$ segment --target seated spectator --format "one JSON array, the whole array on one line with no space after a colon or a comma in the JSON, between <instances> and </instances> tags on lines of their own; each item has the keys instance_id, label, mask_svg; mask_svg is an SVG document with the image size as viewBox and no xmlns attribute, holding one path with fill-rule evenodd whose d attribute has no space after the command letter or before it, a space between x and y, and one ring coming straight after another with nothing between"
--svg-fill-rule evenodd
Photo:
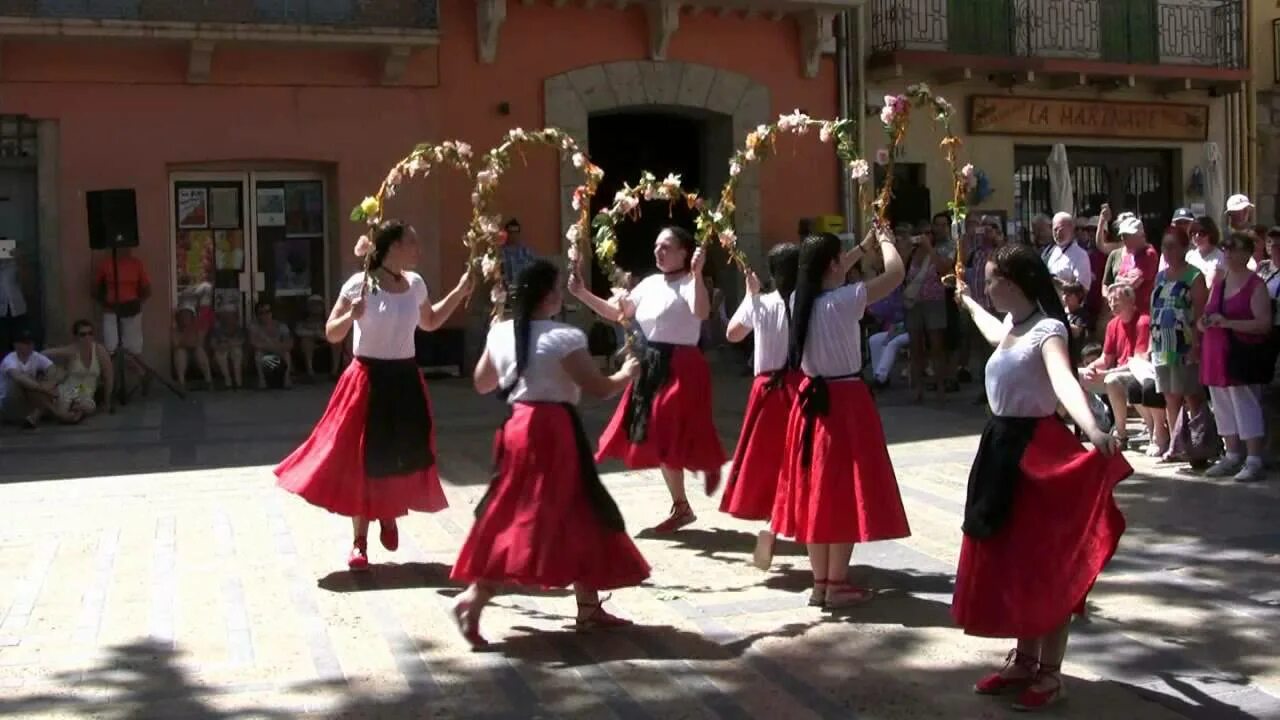
<instances>
[{"instance_id":1,"label":"seated spectator","mask_svg":"<svg viewBox=\"0 0 1280 720\"><path fill-rule=\"evenodd\" d=\"M58 383L58 409L67 413L78 411L87 416L94 414L98 408L97 397L100 381L103 388L103 401L110 405L113 390L114 376L110 354L104 344L97 342L93 325L90 321L81 319L75 322L72 327L73 341L67 345L45 350L44 355L62 367L64 371Z\"/></svg>"},{"instance_id":2,"label":"seated spectator","mask_svg":"<svg viewBox=\"0 0 1280 720\"><path fill-rule=\"evenodd\" d=\"M1082 348L1087 341L1092 329L1092 324L1086 304L1086 292L1084 286L1077 282L1069 282L1062 287L1062 302L1066 312L1073 351L1078 355L1078 348ZM1080 358L1076 357L1072 360L1079 364Z\"/></svg>"},{"instance_id":3,"label":"seated spectator","mask_svg":"<svg viewBox=\"0 0 1280 720\"><path fill-rule=\"evenodd\" d=\"M173 358L176 383L182 390L186 391L186 377L190 359L193 355L207 387L213 388L212 374L208 355L205 349L206 334L199 326L195 305L183 304L178 307L174 314L173 337Z\"/></svg>"},{"instance_id":4,"label":"seated spectator","mask_svg":"<svg viewBox=\"0 0 1280 720\"><path fill-rule=\"evenodd\" d=\"M322 348L327 349L330 355L330 376L336 378L339 371L341 347L328 343L325 337L325 328L327 320L327 309L324 299L318 295L312 295L307 301L307 316L296 324L295 333L304 362L304 368L308 380L315 381L314 360L317 350Z\"/></svg>"},{"instance_id":5,"label":"seated spectator","mask_svg":"<svg viewBox=\"0 0 1280 720\"><path fill-rule=\"evenodd\" d=\"M890 383L891 374L899 354L909 343L910 338L906 331L905 320L905 311L902 300L902 291L900 286L883 299L871 305L868 309L868 316L874 323L868 342L871 363L874 375L872 384L876 387L887 387Z\"/></svg>"},{"instance_id":6,"label":"seated spectator","mask_svg":"<svg viewBox=\"0 0 1280 720\"><path fill-rule=\"evenodd\" d=\"M1114 434L1124 450L1129 446L1126 419L1131 405L1136 408L1153 441L1151 445L1168 445L1163 398L1156 393L1154 371L1147 359L1150 342L1150 317L1138 313L1133 289L1129 285L1115 284L1107 295L1114 316L1107 327L1102 356L1080 369L1082 383L1087 391L1106 395L1115 419Z\"/></svg>"},{"instance_id":7,"label":"seated spectator","mask_svg":"<svg viewBox=\"0 0 1280 720\"><path fill-rule=\"evenodd\" d=\"M238 389L244 387L243 376L245 334L240 323L240 309L238 305L231 304L220 307L217 312L214 326L210 334L209 343L217 366L226 386L232 389Z\"/></svg>"},{"instance_id":8,"label":"seated spectator","mask_svg":"<svg viewBox=\"0 0 1280 720\"><path fill-rule=\"evenodd\" d=\"M65 423L77 423L82 417L82 413L76 410L64 411L57 406L58 392L56 383L50 374L55 365L47 356L34 351L34 339L29 331L21 328L13 338L14 350L0 360L0 416L6 423L19 424L28 429L35 429L45 414L51 415Z\"/></svg>"},{"instance_id":9,"label":"seated spectator","mask_svg":"<svg viewBox=\"0 0 1280 720\"><path fill-rule=\"evenodd\" d=\"M255 366L260 388L264 389L268 387L266 372L283 372L282 383L284 388L292 387L292 353L293 341L287 325L274 320L272 304L264 300L258 303L255 309L255 320L249 327L249 342L253 349Z\"/></svg>"}]
</instances>

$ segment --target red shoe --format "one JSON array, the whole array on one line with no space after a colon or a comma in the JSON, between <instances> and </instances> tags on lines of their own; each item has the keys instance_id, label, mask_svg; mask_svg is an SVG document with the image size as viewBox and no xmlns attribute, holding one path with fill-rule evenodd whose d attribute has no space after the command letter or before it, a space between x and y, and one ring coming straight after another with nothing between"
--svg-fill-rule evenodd
<instances>
[{"instance_id":1,"label":"red shoe","mask_svg":"<svg viewBox=\"0 0 1280 720\"><path fill-rule=\"evenodd\" d=\"M1016 711L1029 712L1039 711L1057 703L1066 698L1065 687L1057 668L1041 665L1035 677L1035 683L1023 690L1011 707ZM1053 683L1048 690L1035 689L1034 684L1042 680L1049 680Z\"/></svg>"},{"instance_id":2,"label":"red shoe","mask_svg":"<svg viewBox=\"0 0 1280 720\"><path fill-rule=\"evenodd\" d=\"M1009 652L1004 666L1001 671L985 676L974 685L974 693L982 695L1001 695L1015 690L1020 691L1029 687L1035 680L1039 664L1037 660L1014 649ZM1023 669L1028 673L1024 676L1012 677L1006 677L1006 673L1014 667Z\"/></svg>"},{"instance_id":3,"label":"red shoe","mask_svg":"<svg viewBox=\"0 0 1280 720\"><path fill-rule=\"evenodd\" d=\"M364 537L357 537L354 542L349 555L348 562L348 569L354 572L363 572L369 570L369 562L367 554L367 539Z\"/></svg>"},{"instance_id":4,"label":"red shoe","mask_svg":"<svg viewBox=\"0 0 1280 720\"><path fill-rule=\"evenodd\" d=\"M863 604L871 600L874 596L872 591L856 587L846 582L828 582L823 607L828 610L836 610L852 608Z\"/></svg>"},{"instance_id":5,"label":"red shoe","mask_svg":"<svg viewBox=\"0 0 1280 720\"><path fill-rule=\"evenodd\" d=\"M677 502L672 507L669 517L651 530L657 534L669 534L689 525L696 521L696 516L687 502Z\"/></svg>"},{"instance_id":6,"label":"red shoe","mask_svg":"<svg viewBox=\"0 0 1280 720\"><path fill-rule=\"evenodd\" d=\"M579 614L575 622L575 629L582 632L598 629L615 629L634 625L632 621L617 617L602 609L603 601L593 603L578 603ZM582 610L590 610L587 614L583 615Z\"/></svg>"},{"instance_id":7,"label":"red shoe","mask_svg":"<svg viewBox=\"0 0 1280 720\"><path fill-rule=\"evenodd\" d=\"M488 641L479 633L479 618L478 613L472 614L472 604L464 601L460 598L453 606L452 611L455 623L463 637L468 643L472 649L481 649L488 646Z\"/></svg>"},{"instance_id":8,"label":"red shoe","mask_svg":"<svg viewBox=\"0 0 1280 720\"><path fill-rule=\"evenodd\" d=\"M387 551L392 552L397 551L399 543L398 526L395 518L384 520L379 520L380 530L379 538L381 544Z\"/></svg>"}]
</instances>

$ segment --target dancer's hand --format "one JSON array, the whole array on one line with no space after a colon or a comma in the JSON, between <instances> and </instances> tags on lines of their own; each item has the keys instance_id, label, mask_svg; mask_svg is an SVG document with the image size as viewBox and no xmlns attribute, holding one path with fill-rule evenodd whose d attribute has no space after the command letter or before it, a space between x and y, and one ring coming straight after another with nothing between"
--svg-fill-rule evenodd
<instances>
[{"instance_id":1,"label":"dancer's hand","mask_svg":"<svg viewBox=\"0 0 1280 720\"><path fill-rule=\"evenodd\" d=\"M961 309L965 308L965 299L971 297L971 290L968 284L963 280L958 277L954 277L955 287L954 300Z\"/></svg>"},{"instance_id":2,"label":"dancer's hand","mask_svg":"<svg viewBox=\"0 0 1280 720\"><path fill-rule=\"evenodd\" d=\"M569 275L567 284L567 288L570 294L576 297L581 293L584 288L584 283L582 277L582 270L579 264Z\"/></svg>"},{"instance_id":3,"label":"dancer's hand","mask_svg":"<svg viewBox=\"0 0 1280 720\"><path fill-rule=\"evenodd\" d=\"M745 279L747 291L752 295L758 295L761 290L761 283L757 275L752 271L747 271Z\"/></svg>"},{"instance_id":4,"label":"dancer's hand","mask_svg":"<svg viewBox=\"0 0 1280 720\"><path fill-rule=\"evenodd\" d=\"M472 272L468 268L460 278L455 289L465 297L470 295L474 288L474 281Z\"/></svg>"},{"instance_id":5,"label":"dancer's hand","mask_svg":"<svg viewBox=\"0 0 1280 720\"><path fill-rule=\"evenodd\" d=\"M360 319L364 314L366 309L365 298L361 297L358 297L351 301L349 315L351 319L356 320Z\"/></svg>"},{"instance_id":6,"label":"dancer's hand","mask_svg":"<svg viewBox=\"0 0 1280 720\"><path fill-rule=\"evenodd\" d=\"M625 360L620 370L625 375L630 378L634 379L638 377L640 373L641 367L639 360L633 355L628 355Z\"/></svg>"},{"instance_id":7,"label":"dancer's hand","mask_svg":"<svg viewBox=\"0 0 1280 720\"><path fill-rule=\"evenodd\" d=\"M1099 452L1105 456L1113 456L1119 449L1119 442L1115 437L1096 428L1089 436L1090 441Z\"/></svg>"},{"instance_id":8,"label":"dancer's hand","mask_svg":"<svg viewBox=\"0 0 1280 720\"><path fill-rule=\"evenodd\" d=\"M705 251L702 247L698 247L693 254L691 261L691 272L700 275L705 265L706 257Z\"/></svg>"}]
</instances>

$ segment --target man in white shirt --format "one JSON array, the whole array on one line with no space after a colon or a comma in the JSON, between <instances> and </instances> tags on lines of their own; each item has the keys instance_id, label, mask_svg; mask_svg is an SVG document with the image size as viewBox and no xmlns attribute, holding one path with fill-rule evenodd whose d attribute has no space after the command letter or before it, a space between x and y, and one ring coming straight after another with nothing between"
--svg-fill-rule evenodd
<instances>
[{"instance_id":1,"label":"man in white shirt","mask_svg":"<svg viewBox=\"0 0 1280 720\"><path fill-rule=\"evenodd\" d=\"M1059 288L1070 282L1077 282L1084 288L1087 296L1093 284L1093 274L1088 252L1075 242L1075 222L1071 213L1061 212L1055 215L1052 221L1052 227L1054 244L1044 255L1046 265Z\"/></svg>"},{"instance_id":2,"label":"man in white shirt","mask_svg":"<svg viewBox=\"0 0 1280 720\"><path fill-rule=\"evenodd\" d=\"M56 405L58 394L55 378L48 377L48 371L54 367L53 362L45 356L34 351L34 341L29 331L19 331L14 340L14 351L5 356L0 362L0 415L6 423L19 424L29 429L35 429L44 414L48 413L65 422L77 422L82 415L78 412L61 412Z\"/></svg>"}]
</instances>

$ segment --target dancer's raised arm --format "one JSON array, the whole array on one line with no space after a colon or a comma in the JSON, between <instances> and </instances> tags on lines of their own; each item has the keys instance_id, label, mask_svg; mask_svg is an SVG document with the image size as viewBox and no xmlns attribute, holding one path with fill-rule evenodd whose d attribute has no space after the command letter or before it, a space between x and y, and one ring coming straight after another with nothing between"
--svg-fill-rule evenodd
<instances>
[{"instance_id":1,"label":"dancer's raised arm","mask_svg":"<svg viewBox=\"0 0 1280 720\"><path fill-rule=\"evenodd\" d=\"M611 300L606 300L597 296L588 289L582 281L583 271L580 265L570 276L568 283L568 289L571 295L589 308L603 319L613 322L618 322L623 318L630 318L634 313L634 307L627 299L627 295L620 295Z\"/></svg>"},{"instance_id":2,"label":"dancer's raised arm","mask_svg":"<svg viewBox=\"0 0 1280 720\"><path fill-rule=\"evenodd\" d=\"M957 279L956 288L956 301L959 306L970 313L975 325L984 337L993 347L999 345L1008 333L1003 321L993 315L972 297L968 285L964 281Z\"/></svg>"},{"instance_id":3,"label":"dancer's raised arm","mask_svg":"<svg viewBox=\"0 0 1280 720\"><path fill-rule=\"evenodd\" d=\"M890 295L902 283L905 276L905 269L902 259L892 241L887 241L884 234L878 236L870 234L864 242L878 243L883 256L885 269L883 273L866 282L867 301L868 305L872 304Z\"/></svg>"}]
</instances>

